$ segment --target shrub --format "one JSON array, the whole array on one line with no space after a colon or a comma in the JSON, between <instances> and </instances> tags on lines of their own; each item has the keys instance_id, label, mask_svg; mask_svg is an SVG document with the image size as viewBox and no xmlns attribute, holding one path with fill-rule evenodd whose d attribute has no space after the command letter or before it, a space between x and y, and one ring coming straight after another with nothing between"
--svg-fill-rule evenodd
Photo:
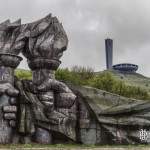
<instances>
[{"instance_id":1,"label":"shrub","mask_svg":"<svg viewBox=\"0 0 150 150\"><path fill-rule=\"evenodd\" d=\"M93 78L94 74L94 71L90 68L88 68L75 66L70 69L72 70L67 69L69 68L63 69L58 69L55 73L56 79L58 80L62 80L73 83L73 84L78 85L86 85L88 84L88 80L92 78Z\"/></svg>"},{"instance_id":2,"label":"shrub","mask_svg":"<svg viewBox=\"0 0 150 150\"><path fill-rule=\"evenodd\" d=\"M94 77L94 69L89 67L75 66L71 68L71 72L75 74L78 74L82 80L86 80L90 79Z\"/></svg>"},{"instance_id":3,"label":"shrub","mask_svg":"<svg viewBox=\"0 0 150 150\"><path fill-rule=\"evenodd\" d=\"M20 79L27 79L31 80L32 79L32 75L31 71L19 69L15 70L15 75Z\"/></svg>"},{"instance_id":4,"label":"shrub","mask_svg":"<svg viewBox=\"0 0 150 150\"><path fill-rule=\"evenodd\" d=\"M89 85L96 88L104 90L111 92L112 92L114 84L115 84L115 80L114 79L110 73L102 73L98 75L97 75L89 80L88 85Z\"/></svg>"}]
</instances>

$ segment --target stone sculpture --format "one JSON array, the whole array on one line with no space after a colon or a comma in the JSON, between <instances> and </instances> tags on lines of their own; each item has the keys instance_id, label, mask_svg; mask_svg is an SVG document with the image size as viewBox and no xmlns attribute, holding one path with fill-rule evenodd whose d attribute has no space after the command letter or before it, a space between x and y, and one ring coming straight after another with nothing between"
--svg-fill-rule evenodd
<instances>
[{"instance_id":1,"label":"stone sculpture","mask_svg":"<svg viewBox=\"0 0 150 150\"><path fill-rule=\"evenodd\" d=\"M67 47L68 41L66 34L62 26L58 21L56 17L51 17L53 16L49 15L44 18L30 24L25 24L21 25L21 21L19 20L13 23L8 20L0 25L0 48L1 66L0 70L1 74L1 81L0 88L2 96L1 99L1 106L4 112L4 116L1 111L1 118L0 143L10 143L12 139L12 135L15 130L10 128L10 126L14 126L17 127L18 132L16 136L15 141L30 142L32 134L35 134L35 141L43 143L51 143L51 133L44 128L50 128L49 126L51 123L55 131L66 132L70 138L74 138L75 134L73 133L75 129L73 126L75 125L73 121L76 120L75 116L70 114L73 108L75 103L75 96L69 88L63 83L55 80L54 72L60 64L60 58ZM28 64L31 69L33 74L33 78L32 82L14 80L14 70L18 65L21 59L18 55L21 51L26 58L27 58ZM59 99L59 102L54 102L54 99ZM14 106L9 106L9 101ZM59 108L55 109L55 104ZM70 110L70 113L67 111Z\"/></svg>"},{"instance_id":2,"label":"stone sculpture","mask_svg":"<svg viewBox=\"0 0 150 150\"><path fill-rule=\"evenodd\" d=\"M44 18L35 22L27 24L21 24L21 20L12 23L8 20L0 24L0 106L0 144L13 143L28 143L35 142L45 144L71 142L77 143L92 144L132 143L142 143L139 138L138 129L146 128L150 125L149 120L149 102L131 100L110 94L104 91L86 87L77 87L70 84L57 81L54 73L60 65L60 59L67 47L68 43L68 38L61 24L56 17L52 17L51 14ZM19 64L22 59L18 54L21 52L27 58L27 62L32 72L32 81L28 80L20 80L14 77L14 70ZM128 134L131 130L133 135Z\"/></svg>"}]
</instances>

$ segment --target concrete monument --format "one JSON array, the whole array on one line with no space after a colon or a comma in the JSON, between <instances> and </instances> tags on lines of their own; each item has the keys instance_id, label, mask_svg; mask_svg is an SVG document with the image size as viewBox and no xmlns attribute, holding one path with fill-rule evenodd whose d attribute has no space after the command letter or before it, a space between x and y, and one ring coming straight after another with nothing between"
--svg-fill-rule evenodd
<instances>
[{"instance_id":1,"label":"concrete monument","mask_svg":"<svg viewBox=\"0 0 150 150\"><path fill-rule=\"evenodd\" d=\"M57 81L54 73L60 65L60 59L67 47L68 43L68 39L62 25L56 17L52 17L51 14L44 18L32 23L25 24L21 24L21 20L12 23L8 20L0 24L0 144L13 143L29 143L33 142L45 144L62 143L73 143L96 144L108 144L125 143L129 144L138 143L142 143L139 132L142 129L147 129L150 125L150 103L137 100L129 99L115 95L96 89L88 87L78 87L70 84ZM22 58L17 55L21 53L27 58L27 62L32 72L32 80L19 80L14 75L14 69L16 69L22 59Z\"/></svg>"}]
</instances>

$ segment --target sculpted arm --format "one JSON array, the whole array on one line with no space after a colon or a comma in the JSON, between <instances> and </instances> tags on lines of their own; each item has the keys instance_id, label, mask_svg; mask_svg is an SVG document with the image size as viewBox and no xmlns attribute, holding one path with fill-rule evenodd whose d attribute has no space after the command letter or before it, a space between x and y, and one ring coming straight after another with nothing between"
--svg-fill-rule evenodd
<instances>
[{"instance_id":1,"label":"sculpted arm","mask_svg":"<svg viewBox=\"0 0 150 150\"><path fill-rule=\"evenodd\" d=\"M68 41L67 36L62 26L57 19L58 18L53 17L50 15L38 21L31 24L30 25L30 36L27 32L27 36L29 35L28 41L27 39L28 45L23 53L26 56L28 63L29 66L32 71L32 82L36 88L37 90L37 96L40 101L43 105L45 109L44 113L49 121L51 121L47 125L48 130L51 124L55 124L58 128L60 123L65 123L68 117L64 114L57 111L59 110L55 107L59 106L64 108L65 109L70 109L74 103L75 101L75 97L76 97L72 92L64 83L60 82L55 79L55 72L61 63L59 59L63 55L63 51L67 49ZM50 134L47 130L43 129L46 127L43 128L37 128L36 131L37 136L36 137L36 141L42 142L42 140L44 144L45 140L42 137L37 135L47 135L47 139L50 139ZM46 141L49 143L50 140Z\"/></svg>"},{"instance_id":2,"label":"sculpted arm","mask_svg":"<svg viewBox=\"0 0 150 150\"><path fill-rule=\"evenodd\" d=\"M63 83L55 80L55 75L54 73L57 69L61 63L59 59L60 59L67 47L68 43L68 39L66 34L61 24L56 17L51 17L53 16L49 15L44 18L30 25L30 29L32 28L34 30L30 30L30 34L28 41L28 45L27 49L23 52L25 56L26 56L28 60L28 64L32 71L33 76L33 83L37 88L39 92L39 98L41 101L50 110L54 108L54 97L60 99L61 102L61 99L69 101L75 100L75 96L69 88Z\"/></svg>"},{"instance_id":3,"label":"sculpted arm","mask_svg":"<svg viewBox=\"0 0 150 150\"><path fill-rule=\"evenodd\" d=\"M7 95L8 102L6 99L5 104L3 104L4 118L10 120L10 125L13 125L14 127L14 121L16 117L16 113L17 109L15 105L16 105L16 98L15 98L18 94L19 92L14 87L14 70L19 64L22 59L21 57L17 56L22 50L24 46L24 41L18 39L19 33L20 35L21 20L17 20L17 21L12 23L8 20L0 24L0 92L1 96ZM9 105L11 104L12 106Z\"/></svg>"}]
</instances>

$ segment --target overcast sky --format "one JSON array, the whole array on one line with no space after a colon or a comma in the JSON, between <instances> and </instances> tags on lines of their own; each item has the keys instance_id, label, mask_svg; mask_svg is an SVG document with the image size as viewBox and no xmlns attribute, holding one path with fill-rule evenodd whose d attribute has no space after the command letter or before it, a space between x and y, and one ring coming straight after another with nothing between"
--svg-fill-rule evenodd
<instances>
[{"instance_id":1,"label":"overcast sky","mask_svg":"<svg viewBox=\"0 0 150 150\"><path fill-rule=\"evenodd\" d=\"M105 62L105 51L104 39L108 37L114 39L114 64L127 62L134 63L139 65L139 72L147 76L150 76L150 0L0 0L0 21L10 18L12 21L21 18L23 23L30 22L41 18L45 16L49 13L51 13L55 16L57 16L62 23L66 31L69 38L69 45L67 50L64 54L62 58L62 63L61 67L70 67L74 65L86 66L93 67L97 71L104 70L106 65ZM28 68L25 59L20 66L22 68Z\"/></svg>"}]
</instances>

